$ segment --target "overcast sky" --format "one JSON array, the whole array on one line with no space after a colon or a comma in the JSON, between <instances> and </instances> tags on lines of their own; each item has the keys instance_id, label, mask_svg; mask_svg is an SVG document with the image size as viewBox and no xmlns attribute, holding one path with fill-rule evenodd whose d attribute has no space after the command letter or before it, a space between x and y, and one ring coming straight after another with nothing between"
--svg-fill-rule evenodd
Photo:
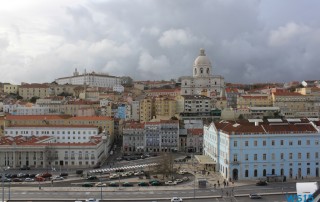
<instances>
[{"instance_id":1,"label":"overcast sky","mask_svg":"<svg viewBox=\"0 0 320 202\"><path fill-rule=\"evenodd\" d=\"M224 76L226 82L240 83L297 81L320 79L320 0L169 0L107 0L103 1L57 0L52 1L34 0L11 0L1 2L0 13L0 82L10 82L16 84L23 82L52 82L56 78L72 75L75 68L81 72L101 72L119 76L130 76L135 80L156 80L176 78L183 76L192 75L192 67L194 59L198 56L200 48L204 48L213 65L213 74Z\"/></svg>"}]
</instances>

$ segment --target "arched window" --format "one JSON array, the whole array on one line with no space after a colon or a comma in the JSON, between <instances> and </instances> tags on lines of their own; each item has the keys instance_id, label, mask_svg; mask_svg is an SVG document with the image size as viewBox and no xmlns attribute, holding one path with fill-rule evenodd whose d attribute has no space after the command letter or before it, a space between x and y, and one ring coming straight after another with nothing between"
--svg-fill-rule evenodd
<instances>
[{"instance_id":1,"label":"arched window","mask_svg":"<svg viewBox=\"0 0 320 202\"><path fill-rule=\"evenodd\" d=\"M203 68L200 68L200 73L203 74Z\"/></svg>"},{"instance_id":2,"label":"arched window","mask_svg":"<svg viewBox=\"0 0 320 202\"><path fill-rule=\"evenodd\" d=\"M254 171L254 177L257 177L258 173L256 169Z\"/></svg>"},{"instance_id":3,"label":"arched window","mask_svg":"<svg viewBox=\"0 0 320 202\"><path fill-rule=\"evenodd\" d=\"M197 73L197 69L195 67L194 72L195 76Z\"/></svg>"},{"instance_id":4,"label":"arched window","mask_svg":"<svg viewBox=\"0 0 320 202\"><path fill-rule=\"evenodd\" d=\"M264 169L263 172L263 176L266 176L266 169Z\"/></svg>"},{"instance_id":5,"label":"arched window","mask_svg":"<svg viewBox=\"0 0 320 202\"><path fill-rule=\"evenodd\" d=\"M209 68L207 68L207 74L209 74Z\"/></svg>"},{"instance_id":6,"label":"arched window","mask_svg":"<svg viewBox=\"0 0 320 202\"><path fill-rule=\"evenodd\" d=\"M247 170L245 170L245 177L248 177L249 175L249 171Z\"/></svg>"}]
</instances>

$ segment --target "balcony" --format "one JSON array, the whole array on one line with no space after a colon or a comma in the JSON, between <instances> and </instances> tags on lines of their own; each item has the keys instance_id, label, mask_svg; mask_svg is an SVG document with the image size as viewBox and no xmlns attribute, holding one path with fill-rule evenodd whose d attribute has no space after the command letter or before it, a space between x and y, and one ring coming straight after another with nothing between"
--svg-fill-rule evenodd
<instances>
[{"instance_id":1,"label":"balcony","mask_svg":"<svg viewBox=\"0 0 320 202\"><path fill-rule=\"evenodd\" d=\"M242 162L238 161L232 161L231 164L234 165L238 165Z\"/></svg>"}]
</instances>

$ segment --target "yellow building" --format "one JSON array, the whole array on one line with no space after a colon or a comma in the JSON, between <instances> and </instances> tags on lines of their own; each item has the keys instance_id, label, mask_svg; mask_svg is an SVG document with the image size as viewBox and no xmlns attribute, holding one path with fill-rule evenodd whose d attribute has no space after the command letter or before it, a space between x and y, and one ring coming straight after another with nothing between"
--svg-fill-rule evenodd
<instances>
[{"instance_id":1,"label":"yellow building","mask_svg":"<svg viewBox=\"0 0 320 202\"><path fill-rule=\"evenodd\" d=\"M146 122L150 121L153 117L154 113L153 112L153 102L152 98L147 98L140 100L140 122Z\"/></svg>"},{"instance_id":2,"label":"yellow building","mask_svg":"<svg viewBox=\"0 0 320 202\"><path fill-rule=\"evenodd\" d=\"M272 97L271 95L265 94L251 94L249 95L241 95L237 100L237 108L241 108L256 107L271 107L273 106Z\"/></svg>"},{"instance_id":3,"label":"yellow building","mask_svg":"<svg viewBox=\"0 0 320 202\"><path fill-rule=\"evenodd\" d=\"M28 100L32 98L33 97L44 98L48 96L49 96L50 89L49 91L49 85L45 84L24 84L19 87L19 95L23 97L24 100Z\"/></svg>"},{"instance_id":4,"label":"yellow building","mask_svg":"<svg viewBox=\"0 0 320 202\"><path fill-rule=\"evenodd\" d=\"M169 119L174 116L175 116L176 112L176 100L173 99L168 97L157 97L159 98L155 98L155 113L156 117L160 116L164 118Z\"/></svg>"},{"instance_id":5,"label":"yellow building","mask_svg":"<svg viewBox=\"0 0 320 202\"><path fill-rule=\"evenodd\" d=\"M6 124L13 125L68 125L91 125L96 126L99 128L100 132L104 130L108 131L108 134L110 134L112 138L114 134L114 122L113 118L104 116L85 116L77 117L65 115L60 115L62 116L56 115L7 115L6 118Z\"/></svg>"},{"instance_id":6,"label":"yellow building","mask_svg":"<svg viewBox=\"0 0 320 202\"><path fill-rule=\"evenodd\" d=\"M272 95L274 108L275 107L279 107L283 115L287 117L297 117L301 116L298 114L302 114L305 116L314 116L314 115L318 116L319 110L319 98L318 96L310 95L303 95L299 93L293 92L295 93L289 92L274 92Z\"/></svg>"},{"instance_id":7,"label":"yellow building","mask_svg":"<svg viewBox=\"0 0 320 202\"><path fill-rule=\"evenodd\" d=\"M16 94L18 93L18 90L19 86L17 85L8 84L4 84L3 88L3 92L9 94L11 93Z\"/></svg>"}]
</instances>

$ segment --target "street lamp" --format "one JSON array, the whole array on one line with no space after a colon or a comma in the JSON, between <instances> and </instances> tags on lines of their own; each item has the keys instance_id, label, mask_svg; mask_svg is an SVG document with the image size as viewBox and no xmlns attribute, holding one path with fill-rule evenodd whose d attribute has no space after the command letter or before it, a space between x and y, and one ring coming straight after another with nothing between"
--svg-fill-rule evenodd
<instances>
[{"instance_id":1,"label":"street lamp","mask_svg":"<svg viewBox=\"0 0 320 202\"><path fill-rule=\"evenodd\" d=\"M1 167L2 173L2 201L4 201L4 185L5 171L11 168L8 166L5 167Z\"/></svg>"}]
</instances>

